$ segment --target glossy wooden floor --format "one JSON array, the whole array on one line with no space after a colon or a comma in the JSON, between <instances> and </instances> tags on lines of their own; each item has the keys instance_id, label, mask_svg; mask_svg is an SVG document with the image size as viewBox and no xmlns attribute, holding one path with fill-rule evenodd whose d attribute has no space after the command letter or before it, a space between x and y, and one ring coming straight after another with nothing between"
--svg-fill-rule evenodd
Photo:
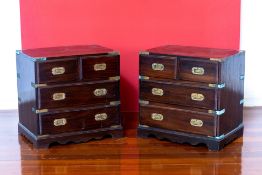
<instances>
[{"instance_id":1,"label":"glossy wooden floor","mask_svg":"<svg viewBox=\"0 0 262 175\"><path fill-rule=\"evenodd\" d=\"M255 174L262 175L262 108L249 108L245 110L244 124L245 126L244 137L236 140L220 152L209 152L205 146L197 146L181 145L154 139L140 139L136 138L136 130L126 130L127 137L120 139L107 139L99 141L92 141L88 143L78 144L73 144L62 146L60 145L54 146L49 149L34 149L30 143L24 138L17 135L17 125L18 119L16 111L0 111L0 175L7 175L11 174L20 175L62 175L101 174L121 174L125 175L132 174L137 175L166 174L177 174L181 175L188 174L195 175L240 174L246 175Z\"/></svg>"}]
</instances>

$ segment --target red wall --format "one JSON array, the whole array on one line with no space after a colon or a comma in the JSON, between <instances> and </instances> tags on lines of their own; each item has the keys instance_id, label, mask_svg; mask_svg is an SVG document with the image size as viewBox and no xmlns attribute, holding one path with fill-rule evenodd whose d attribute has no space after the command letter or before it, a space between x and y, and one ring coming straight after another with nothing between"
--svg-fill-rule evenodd
<instances>
[{"instance_id":1,"label":"red wall","mask_svg":"<svg viewBox=\"0 0 262 175\"><path fill-rule=\"evenodd\" d=\"M121 51L121 89L122 111L138 111L138 52L141 50L165 44L175 44L239 49L240 23L240 0L49 0L20 0L21 12L22 49L48 46L90 44L96 43Z\"/></svg>"}]
</instances>

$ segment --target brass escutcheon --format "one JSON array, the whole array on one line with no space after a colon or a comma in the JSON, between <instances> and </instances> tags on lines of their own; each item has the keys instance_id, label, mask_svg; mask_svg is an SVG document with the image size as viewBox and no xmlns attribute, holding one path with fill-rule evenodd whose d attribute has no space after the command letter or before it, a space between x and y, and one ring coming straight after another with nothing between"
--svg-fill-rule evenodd
<instances>
[{"instance_id":1,"label":"brass escutcheon","mask_svg":"<svg viewBox=\"0 0 262 175\"><path fill-rule=\"evenodd\" d=\"M101 114L96 114L95 117L96 122L97 121L101 121L106 120L108 116L107 115L106 113L99 113Z\"/></svg>"},{"instance_id":2,"label":"brass escutcheon","mask_svg":"<svg viewBox=\"0 0 262 175\"><path fill-rule=\"evenodd\" d=\"M152 88L152 93L153 95L162 96L164 95L164 93L163 89L157 88Z\"/></svg>"},{"instance_id":3,"label":"brass escutcheon","mask_svg":"<svg viewBox=\"0 0 262 175\"><path fill-rule=\"evenodd\" d=\"M65 73L65 68L63 67L55 67L53 68L52 69L52 75L60 75Z\"/></svg>"},{"instance_id":4,"label":"brass escutcheon","mask_svg":"<svg viewBox=\"0 0 262 175\"><path fill-rule=\"evenodd\" d=\"M203 125L203 121L198 119L191 119L190 122L191 125L197 127L202 127Z\"/></svg>"},{"instance_id":5,"label":"brass escutcheon","mask_svg":"<svg viewBox=\"0 0 262 175\"><path fill-rule=\"evenodd\" d=\"M165 118L164 117L162 114L157 113L152 113L151 116L152 119L157 121L161 121Z\"/></svg>"},{"instance_id":6,"label":"brass escutcheon","mask_svg":"<svg viewBox=\"0 0 262 175\"><path fill-rule=\"evenodd\" d=\"M106 63L103 63L99 64L95 64L94 66L94 70L97 71L102 71L106 70Z\"/></svg>"},{"instance_id":7,"label":"brass escutcheon","mask_svg":"<svg viewBox=\"0 0 262 175\"><path fill-rule=\"evenodd\" d=\"M101 89L95 89L93 93L94 93L95 96L105 96L107 93L107 89L103 88Z\"/></svg>"},{"instance_id":8,"label":"brass escutcheon","mask_svg":"<svg viewBox=\"0 0 262 175\"><path fill-rule=\"evenodd\" d=\"M153 63L152 65L152 69L158 71L163 71L164 69L164 65L159 63Z\"/></svg>"},{"instance_id":9,"label":"brass escutcheon","mask_svg":"<svg viewBox=\"0 0 262 175\"><path fill-rule=\"evenodd\" d=\"M62 126L67 124L67 120L64 118L60 118L62 119L55 119L53 123L55 127L56 126Z\"/></svg>"},{"instance_id":10,"label":"brass escutcheon","mask_svg":"<svg viewBox=\"0 0 262 175\"><path fill-rule=\"evenodd\" d=\"M203 67L192 67L192 74L197 75L204 75L205 71Z\"/></svg>"},{"instance_id":11,"label":"brass escutcheon","mask_svg":"<svg viewBox=\"0 0 262 175\"><path fill-rule=\"evenodd\" d=\"M66 97L65 93L54 93L52 97L54 101L64 100Z\"/></svg>"},{"instance_id":12,"label":"brass escutcheon","mask_svg":"<svg viewBox=\"0 0 262 175\"><path fill-rule=\"evenodd\" d=\"M196 93L192 93L191 95L191 99L195 101L203 101L205 98L203 94Z\"/></svg>"}]
</instances>

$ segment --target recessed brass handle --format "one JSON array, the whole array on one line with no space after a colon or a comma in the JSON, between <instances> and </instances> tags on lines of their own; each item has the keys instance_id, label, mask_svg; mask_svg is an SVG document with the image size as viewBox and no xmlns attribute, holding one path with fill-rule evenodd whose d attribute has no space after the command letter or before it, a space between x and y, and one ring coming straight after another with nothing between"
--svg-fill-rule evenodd
<instances>
[{"instance_id":1,"label":"recessed brass handle","mask_svg":"<svg viewBox=\"0 0 262 175\"><path fill-rule=\"evenodd\" d=\"M107 68L106 63L102 63L100 64L95 64L94 66L94 70L97 71L102 71L106 70L106 66Z\"/></svg>"},{"instance_id":2,"label":"recessed brass handle","mask_svg":"<svg viewBox=\"0 0 262 175\"><path fill-rule=\"evenodd\" d=\"M66 94L64 93L54 93L52 97L54 101L58 101L63 100L66 98Z\"/></svg>"},{"instance_id":3,"label":"recessed brass handle","mask_svg":"<svg viewBox=\"0 0 262 175\"><path fill-rule=\"evenodd\" d=\"M203 121L198 119L191 119L190 122L191 125L197 127L202 127L203 125Z\"/></svg>"},{"instance_id":4,"label":"recessed brass handle","mask_svg":"<svg viewBox=\"0 0 262 175\"><path fill-rule=\"evenodd\" d=\"M53 123L55 127L56 126L62 126L67 124L67 120L65 118L61 118L59 119L55 119Z\"/></svg>"},{"instance_id":5,"label":"recessed brass handle","mask_svg":"<svg viewBox=\"0 0 262 175\"><path fill-rule=\"evenodd\" d=\"M152 93L153 95L162 96L164 95L164 93L163 89L157 88L152 88Z\"/></svg>"},{"instance_id":6,"label":"recessed brass handle","mask_svg":"<svg viewBox=\"0 0 262 175\"><path fill-rule=\"evenodd\" d=\"M107 119L108 117L106 113L99 113L101 114L96 114L95 116L95 120L98 121L102 121Z\"/></svg>"},{"instance_id":7,"label":"recessed brass handle","mask_svg":"<svg viewBox=\"0 0 262 175\"><path fill-rule=\"evenodd\" d=\"M55 67L53 68L52 69L52 75L60 75L65 73L65 68L63 67Z\"/></svg>"},{"instance_id":8,"label":"recessed brass handle","mask_svg":"<svg viewBox=\"0 0 262 175\"><path fill-rule=\"evenodd\" d=\"M164 117L162 114L157 113L152 113L151 116L152 119L157 121L161 121L165 118Z\"/></svg>"},{"instance_id":9,"label":"recessed brass handle","mask_svg":"<svg viewBox=\"0 0 262 175\"><path fill-rule=\"evenodd\" d=\"M164 65L159 63L153 63L152 65L152 69L158 71L163 71L164 69Z\"/></svg>"},{"instance_id":10,"label":"recessed brass handle","mask_svg":"<svg viewBox=\"0 0 262 175\"><path fill-rule=\"evenodd\" d=\"M203 67L192 67L192 74L197 75L204 75L205 71Z\"/></svg>"},{"instance_id":11,"label":"recessed brass handle","mask_svg":"<svg viewBox=\"0 0 262 175\"><path fill-rule=\"evenodd\" d=\"M94 93L95 96L105 96L107 93L107 89L103 88L99 89L95 89L93 93Z\"/></svg>"},{"instance_id":12,"label":"recessed brass handle","mask_svg":"<svg viewBox=\"0 0 262 175\"><path fill-rule=\"evenodd\" d=\"M197 93L192 93L191 95L191 99L195 101L203 101L205 98L203 94Z\"/></svg>"}]
</instances>

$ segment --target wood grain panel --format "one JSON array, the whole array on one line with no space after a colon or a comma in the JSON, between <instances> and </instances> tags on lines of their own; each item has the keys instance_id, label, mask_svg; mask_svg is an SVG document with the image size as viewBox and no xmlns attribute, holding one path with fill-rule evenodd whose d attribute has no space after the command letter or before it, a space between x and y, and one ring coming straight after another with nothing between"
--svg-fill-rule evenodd
<instances>
[{"instance_id":1,"label":"wood grain panel","mask_svg":"<svg viewBox=\"0 0 262 175\"><path fill-rule=\"evenodd\" d=\"M81 57L82 67L82 72L83 80L89 80L87 81L95 80L99 80L108 79L108 77L120 76L120 56L118 55L113 56L107 55L102 55L100 56L83 56ZM96 64L102 64L106 65L105 70L95 70L95 68L94 68Z\"/></svg>"},{"instance_id":2,"label":"wood grain panel","mask_svg":"<svg viewBox=\"0 0 262 175\"><path fill-rule=\"evenodd\" d=\"M219 78L218 67L218 63L216 62L201 60L193 58L180 57L179 60L179 79L183 80L200 82L213 83L218 83ZM203 70L204 71L203 74L194 74L192 69L196 68L195 69L199 68Z\"/></svg>"},{"instance_id":3,"label":"wood grain panel","mask_svg":"<svg viewBox=\"0 0 262 175\"><path fill-rule=\"evenodd\" d=\"M172 130L175 131L181 131L189 133L193 133L210 136L216 136L216 123L217 117L211 115L206 112L198 112L196 111L183 109L183 106L175 108L171 106L170 105L165 107L150 103L150 105L140 105L140 124L142 125L146 125L152 127ZM164 116L162 120L155 120L152 118L152 114L156 114ZM191 124L193 120L197 120L203 123L201 126L195 126Z\"/></svg>"},{"instance_id":4,"label":"wood grain panel","mask_svg":"<svg viewBox=\"0 0 262 175\"><path fill-rule=\"evenodd\" d=\"M139 74L142 76L154 77L158 78L171 79L176 79L177 69L177 61L176 57L166 56L148 55L140 55L139 70ZM163 70L154 70L152 66L154 65L152 64L161 64L162 67L163 65Z\"/></svg>"},{"instance_id":5,"label":"wood grain panel","mask_svg":"<svg viewBox=\"0 0 262 175\"><path fill-rule=\"evenodd\" d=\"M106 104L112 101L118 101L119 99L119 81L106 81L108 82L104 82L77 84L68 84L58 85L43 87L38 89L39 105L40 109L44 108L45 109L54 108L77 107L90 105L95 104ZM55 93L64 93L65 98L62 100L54 100L53 97ZM94 91L102 89L106 90L106 94L105 95L97 96L95 95Z\"/></svg>"},{"instance_id":6,"label":"wood grain panel","mask_svg":"<svg viewBox=\"0 0 262 175\"><path fill-rule=\"evenodd\" d=\"M37 68L36 68L38 79L37 83L61 83L77 81L80 79L79 75L78 62L78 58L76 57L66 57L62 58L64 59L60 58L61 60L57 60L58 58L54 58L55 59L51 61L37 62ZM54 71L54 69L58 69L56 68L64 69L63 73L59 74L55 74Z\"/></svg>"},{"instance_id":7,"label":"wood grain panel","mask_svg":"<svg viewBox=\"0 0 262 175\"><path fill-rule=\"evenodd\" d=\"M108 107L104 106L96 109L92 109L81 111L75 111L58 113L48 114L40 114L39 120L40 130L40 134L55 134L67 132L80 131L88 130L97 129L104 127L108 127L112 125L119 125L120 123L119 112L119 108L117 107ZM107 115L107 117L104 121L99 121L95 120L95 115L99 114L103 114L103 113ZM66 123L62 124L64 125L56 126L54 124L55 120L59 120L60 119L64 119Z\"/></svg>"},{"instance_id":8,"label":"wood grain panel","mask_svg":"<svg viewBox=\"0 0 262 175\"><path fill-rule=\"evenodd\" d=\"M178 85L174 83L171 83L162 81L140 80L140 99L143 100L162 103L171 104L185 105L188 106L204 108L209 109L217 109L216 91L214 89L206 88L194 87L189 85L185 86ZM193 93L201 94L205 97L202 101L192 100L191 96L192 94ZM163 95L156 95L152 94L153 87L154 88L160 89L163 91Z\"/></svg>"}]
</instances>

